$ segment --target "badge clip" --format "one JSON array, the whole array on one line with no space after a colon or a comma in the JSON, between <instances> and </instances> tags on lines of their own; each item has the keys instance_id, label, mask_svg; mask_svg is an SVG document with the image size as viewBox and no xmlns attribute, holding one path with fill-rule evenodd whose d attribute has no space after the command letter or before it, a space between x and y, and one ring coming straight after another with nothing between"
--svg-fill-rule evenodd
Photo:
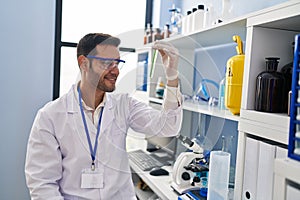
<instances>
[{"instance_id":1,"label":"badge clip","mask_svg":"<svg viewBox=\"0 0 300 200\"><path fill-rule=\"evenodd\" d=\"M94 161L92 161L91 168L92 171L95 171L95 165Z\"/></svg>"}]
</instances>

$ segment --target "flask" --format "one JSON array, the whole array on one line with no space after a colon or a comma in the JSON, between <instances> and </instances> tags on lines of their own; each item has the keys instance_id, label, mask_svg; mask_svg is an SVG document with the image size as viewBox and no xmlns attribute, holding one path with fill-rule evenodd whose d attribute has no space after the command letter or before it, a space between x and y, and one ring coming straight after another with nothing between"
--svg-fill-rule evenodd
<instances>
[{"instance_id":1,"label":"flask","mask_svg":"<svg viewBox=\"0 0 300 200\"><path fill-rule=\"evenodd\" d=\"M259 74L258 75L256 79L255 105L255 110L259 111L268 112L278 113L283 111L284 91L285 83L285 79L282 73L278 72L277 71L278 63L280 58L274 57L267 57L266 60L266 71L263 72Z\"/></svg>"},{"instance_id":2,"label":"flask","mask_svg":"<svg viewBox=\"0 0 300 200\"><path fill-rule=\"evenodd\" d=\"M237 44L236 48L237 54L229 59L228 59L226 67L226 71L225 92L225 105L232 114L236 115L240 113L241 102L242 88L243 77L244 63L245 56L243 53L243 47L242 42L239 36L235 35L234 37L233 35L233 42L234 40Z\"/></svg>"},{"instance_id":3,"label":"flask","mask_svg":"<svg viewBox=\"0 0 300 200\"><path fill-rule=\"evenodd\" d=\"M194 27L193 30L196 31L197 31L201 30L204 26L204 13L205 15L204 5L200 4L202 5L198 5L198 9L194 12L196 13L193 13L194 21L193 19L194 23L193 22Z\"/></svg>"},{"instance_id":4,"label":"flask","mask_svg":"<svg viewBox=\"0 0 300 200\"><path fill-rule=\"evenodd\" d=\"M172 4L172 8L168 10L170 11L168 12L171 12L171 27L172 31L171 35L174 35L179 34L179 28L181 27L182 15L179 8L176 8L175 4Z\"/></svg>"},{"instance_id":5,"label":"flask","mask_svg":"<svg viewBox=\"0 0 300 200\"><path fill-rule=\"evenodd\" d=\"M158 77L158 81L157 83L155 96L160 99L162 99L164 94L164 90L165 86L162 80L162 77Z\"/></svg>"},{"instance_id":6,"label":"flask","mask_svg":"<svg viewBox=\"0 0 300 200\"><path fill-rule=\"evenodd\" d=\"M233 6L231 2L231 0L222 0L222 11L221 20L224 21L231 19L233 16L232 9L233 11Z\"/></svg>"}]
</instances>

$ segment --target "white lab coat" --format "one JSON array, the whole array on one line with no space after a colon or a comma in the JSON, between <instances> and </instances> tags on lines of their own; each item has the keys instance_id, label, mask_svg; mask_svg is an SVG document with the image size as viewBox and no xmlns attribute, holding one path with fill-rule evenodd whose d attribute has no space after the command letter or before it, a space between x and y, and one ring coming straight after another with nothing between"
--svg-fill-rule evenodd
<instances>
[{"instance_id":1,"label":"white lab coat","mask_svg":"<svg viewBox=\"0 0 300 200\"><path fill-rule=\"evenodd\" d=\"M182 114L182 110L181 106L175 110L161 111L157 111L125 94L107 94L107 100L104 108L96 157L96 167L103 171L104 175L104 187L100 189L81 189L81 170L91 167L91 158L88 144L83 124L78 101L75 94L74 85L72 89L65 95L58 99L45 105L38 113L33 124L28 143L25 167L26 180L32 199L54 199L56 200L65 199L126 200L136 199L126 150L126 139L127 131L129 127L138 132L149 134L157 134L167 136L173 136L178 134L181 126ZM86 117L91 140L94 147L96 133L96 128L90 119Z\"/></svg>"}]
</instances>

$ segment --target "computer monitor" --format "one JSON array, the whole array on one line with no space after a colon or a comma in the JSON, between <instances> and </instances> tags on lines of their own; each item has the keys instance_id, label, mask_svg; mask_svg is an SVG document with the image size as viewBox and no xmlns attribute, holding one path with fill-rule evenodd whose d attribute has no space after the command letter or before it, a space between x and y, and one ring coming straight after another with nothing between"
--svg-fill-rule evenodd
<instances>
[{"instance_id":1,"label":"computer monitor","mask_svg":"<svg viewBox=\"0 0 300 200\"><path fill-rule=\"evenodd\" d=\"M170 137L152 136L153 135L149 136L146 135L147 147L147 151L152 152L162 152L167 153L170 158L174 159L176 152L177 142L177 138L174 136ZM154 102L150 102L149 105L154 108L160 110L162 105Z\"/></svg>"},{"instance_id":2,"label":"computer monitor","mask_svg":"<svg viewBox=\"0 0 300 200\"><path fill-rule=\"evenodd\" d=\"M153 136L149 136L151 137L146 137L147 145L147 151L152 152L156 151L165 152L169 154L170 156L174 156L176 154L177 138L175 137L165 137Z\"/></svg>"}]
</instances>

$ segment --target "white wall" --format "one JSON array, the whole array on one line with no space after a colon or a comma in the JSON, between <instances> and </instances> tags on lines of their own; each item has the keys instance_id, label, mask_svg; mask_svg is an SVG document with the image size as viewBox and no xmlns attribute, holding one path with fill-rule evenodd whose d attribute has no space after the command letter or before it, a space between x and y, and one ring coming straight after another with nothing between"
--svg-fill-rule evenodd
<instances>
[{"instance_id":1,"label":"white wall","mask_svg":"<svg viewBox=\"0 0 300 200\"><path fill-rule=\"evenodd\" d=\"M1 111L0 120L1 125L0 154L1 159L0 166L0 199L21 200L29 199L28 191L25 183L24 170L24 164L26 151L27 141L32 123L37 110L46 102L52 99L53 71L55 11L55 0L29 0L25 1L15 0L1 1L0 16L0 21L1 29L0 33L1 43L0 53L1 57L1 67L0 90L1 94L0 111Z\"/></svg>"}]
</instances>

